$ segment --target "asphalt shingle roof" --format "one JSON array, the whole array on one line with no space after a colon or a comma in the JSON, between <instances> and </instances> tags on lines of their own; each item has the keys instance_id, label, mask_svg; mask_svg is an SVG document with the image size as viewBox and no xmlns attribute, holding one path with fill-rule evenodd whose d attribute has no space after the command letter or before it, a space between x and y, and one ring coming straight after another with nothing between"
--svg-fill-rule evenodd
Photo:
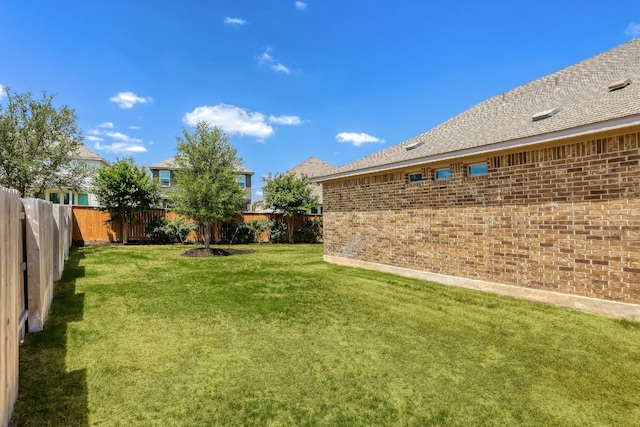
<instances>
[{"instance_id":1,"label":"asphalt shingle roof","mask_svg":"<svg viewBox=\"0 0 640 427\"><path fill-rule=\"evenodd\" d=\"M84 144L80 144L78 150L78 158L88 160L98 160L107 163L101 156L87 148Z\"/></svg>"},{"instance_id":2,"label":"asphalt shingle roof","mask_svg":"<svg viewBox=\"0 0 640 427\"><path fill-rule=\"evenodd\" d=\"M640 39L635 39L603 53L484 101L428 131L408 140L338 168L323 178L329 178L333 175L345 174L349 175L399 163L450 153L454 156L459 152L511 141L515 143L526 138L563 131L640 114ZM533 114L554 108L560 108L552 117L537 121L532 120ZM629 78L633 82L623 89L610 91L608 87L611 83ZM415 145L413 149L406 148Z\"/></svg>"},{"instance_id":3,"label":"asphalt shingle roof","mask_svg":"<svg viewBox=\"0 0 640 427\"><path fill-rule=\"evenodd\" d=\"M294 174L297 176L301 176L305 175L310 178L314 177L328 174L334 171L336 167L317 158L311 157L306 160L288 171Z\"/></svg>"}]
</instances>

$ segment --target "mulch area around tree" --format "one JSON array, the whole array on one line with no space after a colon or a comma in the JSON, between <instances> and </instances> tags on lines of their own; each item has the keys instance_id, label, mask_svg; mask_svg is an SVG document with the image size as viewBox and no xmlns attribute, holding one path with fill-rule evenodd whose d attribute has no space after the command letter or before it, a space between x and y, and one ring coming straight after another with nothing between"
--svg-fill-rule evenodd
<instances>
[{"instance_id":1,"label":"mulch area around tree","mask_svg":"<svg viewBox=\"0 0 640 427\"><path fill-rule=\"evenodd\" d=\"M181 255L188 257L210 257L227 256L231 255L229 252L223 249L215 248L195 248L186 251Z\"/></svg>"}]
</instances>

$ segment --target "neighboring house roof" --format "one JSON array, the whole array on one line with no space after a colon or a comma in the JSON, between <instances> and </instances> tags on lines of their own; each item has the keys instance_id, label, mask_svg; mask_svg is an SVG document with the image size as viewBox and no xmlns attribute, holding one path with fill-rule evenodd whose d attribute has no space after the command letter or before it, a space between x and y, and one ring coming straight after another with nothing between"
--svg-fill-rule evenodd
<instances>
[{"instance_id":1,"label":"neighboring house roof","mask_svg":"<svg viewBox=\"0 0 640 427\"><path fill-rule=\"evenodd\" d=\"M149 166L150 169L162 169L173 170L178 169L178 167L174 157L164 160ZM248 175L253 175L254 172L240 165L236 167L236 172Z\"/></svg>"},{"instance_id":2,"label":"neighboring house roof","mask_svg":"<svg viewBox=\"0 0 640 427\"><path fill-rule=\"evenodd\" d=\"M640 39L635 39L608 51L484 101L434 128L418 136L338 168L317 181L391 169L475 154L479 154L506 148L518 147L575 136L640 124ZM631 83L619 90L610 90L609 85L630 79ZM534 121L534 115L545 112L554 113L550 117Z\"/></svg>"},{"instance_id":3,"label":"neighboring house roof","mask_svg":"<svg viewBox=\"0 0 640 427\"><path fill-rule=\"evenodd\" d=\"M326 175L333 172L337 168L315 157L311 157L306 160L288 171L288 172L300 177L304 175L310 178L318 176Z\"/></svg>"},{"instance_id":4,"label":"neighboring house roof","mask_svg":"<svg viewBox=\"0 0 640 427\"><path fill-rule=\"evenodd\" d=\"M100 161L107 165L109 164L106 160L96 153L87 148L84 144L81 144L78 149L78 154L77 158L79 159L86 160L95 160Z\"/></svg>"},{"instance_id":5,"label":"neighboring house roof","mask_svg":"<svg viewBox=\"0 0 640 427\"><path fill-rule=\"evenodd\" d=\"M288 173L292 173L298 177L306 176L310 178L331 174L336 170L336 167L325 162L315 157L311 157L288 171ZM322 189L321 185L311 183L311 192L313 196L317 197L320 204L322 204Z\"/></svg>"}]
</instances>

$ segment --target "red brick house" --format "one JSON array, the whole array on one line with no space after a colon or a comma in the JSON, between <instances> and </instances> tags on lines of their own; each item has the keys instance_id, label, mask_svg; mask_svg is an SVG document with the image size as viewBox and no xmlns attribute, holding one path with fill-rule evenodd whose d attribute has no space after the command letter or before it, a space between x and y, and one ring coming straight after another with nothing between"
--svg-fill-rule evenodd
<instances>
[{"instance_id":1,"label":"red brick house","mask_svg":"<svg viewBox=\"0 0 640 427\"><path fill-rule=\"evenodd\" d=\"M640 40L633 40L611 50L487 100L419 136L343 166L317 180L323 184L325 259L330 262L383 270L446 283L561 304L594 311L640 319Z\"/></svg>"}]
</instances>

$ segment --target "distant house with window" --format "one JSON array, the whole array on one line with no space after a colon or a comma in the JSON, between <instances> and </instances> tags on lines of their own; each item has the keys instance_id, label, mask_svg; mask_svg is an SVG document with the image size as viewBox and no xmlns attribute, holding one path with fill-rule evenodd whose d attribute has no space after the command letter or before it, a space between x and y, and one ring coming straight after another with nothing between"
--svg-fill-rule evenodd
<instances>
[{"instance_id":1,"label":"distant house with window","mask_svg":"<svg viewBox=\"0 0 640 427\"><path fill-rule=\"evenodd\" d=\"M107 161L97 154L89 149L84 145L80 145L78 155L75 159L86 164L90 169L91 173L84 181L82 188L78 189L63 188L61 189L47 189L41 197L47 200L57 204L75 205L82 206L100 206L99 202L92 191L94 174L96 170L109 165Z\"/></svg>"},{"instance_id":2,"label":"distant house with window","mask_svg":"<svg viewBox=\"0 0 640 427\"><path fill-rule=\"evenodd\" d=\"M554 293L556 302L575 307L611 307L640 319L640 38L489 99L418 136L338 168L318 179L324 190L324 241L326 261L383 270L444 283L542 300Z\"/></svg>"},{"instance_id":3,"label":"distant house with window","mask_svg":"<svg viewBox=\"0 0 640 427\"><path fill-rule=\"evenodd\" d=\"M154 178L158 179L160 183L161 193L160 195L163 208L169 208L171 204L171 198L172 182L175 176L175 172L178 168L174 157L170 158L154 164L149 167ZM246 198L245 210L249 212L251 205L251 183L254 172L242 166L237 166L236 171L238 183L240 184L241 188L245 190L247 199Z\"/></svg>"}]
</instances>

